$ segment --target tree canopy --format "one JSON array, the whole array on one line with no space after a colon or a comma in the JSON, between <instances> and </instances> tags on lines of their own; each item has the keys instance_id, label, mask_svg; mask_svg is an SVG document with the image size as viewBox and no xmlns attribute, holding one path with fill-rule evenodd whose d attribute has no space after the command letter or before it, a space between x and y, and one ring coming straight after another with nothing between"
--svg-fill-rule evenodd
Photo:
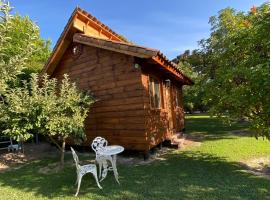
<instances>
[{"instance_id":1,"label":"tree canopy","mask_svg":"<svg viewBox=\"0 0 270 200\"><path fill-rule=\"evenodd\" d=\"M184 110L191 113L196 110L205 111L207 110L207 108L205 104L204 104L202 99L204 90L203 85L203 79L205 75L206 63L206 56L198 50L191 51L187 50L185 52L173 60L177 64L178 68L182 71L196 83L192 86L184 86L183 90L184 100Z\"/></svg>"},{"instance_id":2,"label":"tree canopy","mask_svg":"<svg viewBox=\"0 0 270 200\"><path fill-rule=\"evenodd\" d=\"M194 62L194 56L201 55L203 59L198 63L190 62L194 71L200 73L202 79L199 83L203 90L203 96L201 98L209 106L211 114L225 117L228 121L236 119L247 119L250 123L251 128L255 130L256 136L264 136L270 139L270 45L270 7L267 2L258 7L253 7L250 12L239 12L232 8L227 8L220 11L217 16L210 17L211 33L209 38L200 41L200 49L196 50L196 53L189 56Z\"/></svg>"},{"instance_id":3,"label":"tree canopy","mask_svg":"<svg viewBox=\"0 0 270 200\"><path fill-rule=\"evenodd\" d=\"M37 25L28 17L23 17L18 14L14 15L11 14L12 8L9 3L2 0L0 0L0 95L4 92L9 85L15 84L18 79L18 74L20 79L26 79L30 77L30 73L35 72L39 72L42 67L47 59L50 53L50 41L41 39L39 29Z\"/></svg>"}]
</instances>

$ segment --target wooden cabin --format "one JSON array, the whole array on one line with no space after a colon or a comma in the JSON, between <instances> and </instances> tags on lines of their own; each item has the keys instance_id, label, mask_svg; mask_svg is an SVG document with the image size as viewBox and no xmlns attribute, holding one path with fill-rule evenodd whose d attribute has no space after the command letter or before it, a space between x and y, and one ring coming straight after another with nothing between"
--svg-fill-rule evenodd
<instances>
[{"instance_id":1,"label":"wooden cabin","mask_svg":"<svg viewBox=\"0 0 270 200\"><path fill-rule=\"evenodd\" d=\"M86 129L87 141L81 145L89 146L94 137L99 136L105 137L111 144L118 144L123 146L127 149L147 152L153 147L159 144L165 140L171 141L174 136L184 128L184 117L182 91L182 85L192 85L194 83L178 69L175 64L170 61L158 50L136 45L128 41L82 9L76 8L72 14L51 55L42 72L47 73L52 77L61 79L65 73L69 75L72 81L76 82L77 86L84 90L90 90L98 101L91 106L88 118L85 123Z\"/></svg>"}]
</instances>

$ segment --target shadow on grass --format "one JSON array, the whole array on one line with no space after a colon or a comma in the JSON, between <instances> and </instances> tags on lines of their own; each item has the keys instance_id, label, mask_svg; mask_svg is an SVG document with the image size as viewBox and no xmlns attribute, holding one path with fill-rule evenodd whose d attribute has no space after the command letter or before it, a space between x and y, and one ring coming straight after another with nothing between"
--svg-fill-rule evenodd
<instances>
[{"instance_id":1,"label":"shadow on grass","mask_svg":"<svg viewBox=\"0 0 270 200\"><path fill-rule=\"evenodd\" d=\"M241 134L241 132L243 133L247 133L246 129L248 124L245 122L236 122L231 124L233 125L224 124L220 119L207 117L193 118L188 117L186 120L186 132L188 136L189 137L197 141L208 140L232 139L234 139L236 135L237 136L247 136L247 134ZM239 133L240 134L235 134L235 133Z\"/></svg>"},{"instance_id":2,"label":"shadow on grass","mask_svg":"<svg viewBox=\"0 0 270 200\"><path fill-rule=\"evenodd\" d=\"M175 152L165 157L165 161L157 161L149 165L131 166L119 166L120 180L121 185L118 185L111 174L101 183L103 190L98 189L91 175L86 175L83 180L79 196L86 199L185 199L270 199L270 181L265 179L256 177L242 171L240 166L236 163L228 162L220 158L205 154L190 152ZM29 165L15 171L11 171L0 175L0 184L1 188L11 187L15 191L19 191L24 193L25 199L29 199L28 195L30 191L35 197L68 199L72 199L75 192L74 180L75 182L75 167L67 166L64 170L57 174L47 175L42 175L37 172L40 168L48 164L48 161L41 161L41 162ZM2 191L2 195L6 195Z\"/></svg>"}]
</instances>

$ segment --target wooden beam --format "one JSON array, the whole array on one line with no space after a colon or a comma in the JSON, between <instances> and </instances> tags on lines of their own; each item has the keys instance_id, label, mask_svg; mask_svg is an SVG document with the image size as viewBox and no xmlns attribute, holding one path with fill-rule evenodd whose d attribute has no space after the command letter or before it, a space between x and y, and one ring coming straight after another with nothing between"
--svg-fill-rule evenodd
<instances>
[{"instance_id":1,"label":"wooden beam","mask_svg":"<svg viewBox=\"0 0 270 200\"><path fill-rule=\"evenodd\" d=\"M104 46L96 44L90 43L86 41L76 40L78 39L74 38L73 41L76 42L87 45L87 46L91 46L99 48L108 50L121 53L128 55L129 55L141 58L149 58L149 56L144 54L137 53L130 51L126 50L118 49L112 47Z\"/></svg>"}]
</instances>

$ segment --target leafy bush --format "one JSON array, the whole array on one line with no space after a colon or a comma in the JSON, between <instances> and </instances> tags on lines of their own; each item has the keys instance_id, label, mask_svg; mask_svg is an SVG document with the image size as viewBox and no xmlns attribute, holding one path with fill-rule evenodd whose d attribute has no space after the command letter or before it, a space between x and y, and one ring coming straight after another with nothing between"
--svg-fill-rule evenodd
<instances>
[{"instance_id":1,"label":"leafy bush","mask_svg":"<svg viewBox=\"0 0 270 200\"><path fill-rule=\"evenodd\" d=\"M67 138L72 138L78 142L82 141L85 137L84 122L88 114L90 104L94 102L92 97L85 93L80 92L74 83L71 83L67 75L65 75L62 81L59 84L56 79L49 79L47 75L44 75L40 82L37 75L33 75L29 82L24 82L23 87L19 88L11 89L6 93L6 105L2 104L2 108L5 114L1 123L5 123L6 127L3 133L12 137L18 140L26 140L32 137L34 133L39 133L49 137L54 144L58 147L61 152L61 163L63 166L64 160L65 143Z\"/></svg>"}]
</instances>

